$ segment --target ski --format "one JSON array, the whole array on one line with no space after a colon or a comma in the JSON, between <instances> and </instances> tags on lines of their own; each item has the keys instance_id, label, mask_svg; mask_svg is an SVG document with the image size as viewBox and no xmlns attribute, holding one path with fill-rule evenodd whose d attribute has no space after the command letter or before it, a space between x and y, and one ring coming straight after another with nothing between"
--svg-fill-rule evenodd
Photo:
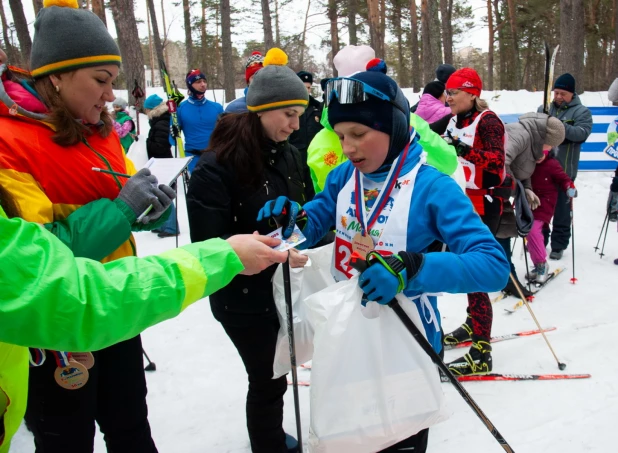
<instances>
[{"instance_id":1,"label":"ski","mask_svg":"<svg viewBox=\"0 0 618 453\"><path fill-rule=\"evenodd\" d=\"M542 333L540 332L548 332L553 331L557 329L556 327L551 327L547 328L542 330L544 331L538 330L524 331L503 335L491 337L490 342L493 343L520 338L523 337L537 335ZM472 341L467 341L452 345L444 345L444 349L447 350L470 347L472 345Z\"/></svg>"},{"instance_id":2,"label":"ski","mask_svg":"<svg viewBox=\"0 0 618 453\"><path fill-rule=\"evenodd\" d=\"M559 48L559 44L554 48L553 53L550 54L550 50L549 46L545 41L545 63L544 88L543 111L544 113L549 114L549 111L551 99L551 88L553 81L555 65L557 55Z\"/></svg>"},{"instance_id":3,"label":"ski","mask_svg":"<svg viewBox=\"0 0 618 453\"><path fill-rule=\"evenodd\" d=\"M174 138L179 156L184 158L185 156L184 148L181 136L180 136L178 119L177 114L177 103L174 94L175 94L164 61L159 61L161 75L164 82L165 91L168 99L167 103L168 109L171 115L172 124L178 133Z\"/></svg>"},{"instance_id":4,"label":"ski","mask_svg":"<svg viewBox=\"0 0 618 453\"><path fill-rule=\"evenodd\" d=\"M512 374L490 373L489 374L481 375L458 376L457 380L461 382L482 381L523 381L554 380L585 379L591 378L591 374ZM441 382L449 382L447 377L441 377Z\"/></svg>"},{"instance_id":5,"label":"ski","mask_svg":"<svg viewBox=\"0 0 618 453\"><path fill-rule=\"evenodd\" d=\"M546 285L565 270L565 268L557 268L552 272L544 282L540 284L534 283L533 284L536 290L529 300L530 302L534 300L534 298L538 292L542 290ZM509 314L513 313L524 306L524 301L520 300L510 309L504 309Z\"/></svg>"}]
</instances>

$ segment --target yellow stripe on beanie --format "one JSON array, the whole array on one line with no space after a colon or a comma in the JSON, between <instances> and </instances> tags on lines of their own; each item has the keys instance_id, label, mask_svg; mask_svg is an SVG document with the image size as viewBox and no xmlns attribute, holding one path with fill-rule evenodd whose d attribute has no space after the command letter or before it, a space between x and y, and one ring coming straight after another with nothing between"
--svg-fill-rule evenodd
<instances>
[{"instance_id":1,"label":"yellow stripe on beanie","mask_svg":"<svg viewBox=\"0 0 618 453\"><path fill-rule=\"evenodd\" d=\"M64 70L69 70L81 67L97 65L98 64L121 64L121 57L117 55L97 55L93 56L71 59L46 65L31 71L32 76L35 78L47 74L56 72L61 72Z\"/></svg>"},{"instance_id":2,"label":"yellow stripe on beanie","mask_svg":"<svg viewBox=\"0 0 618 453\"><path fill-rule=\"evenodd\" d=\"M300 99L290 100L274 102L256 106L251 106L247 105L247 109L251 112L257 112L267 110L277 109L286 107L291 106L300 106L307 107L308 103L308 100Z\"/></svg>"}]
</instances>

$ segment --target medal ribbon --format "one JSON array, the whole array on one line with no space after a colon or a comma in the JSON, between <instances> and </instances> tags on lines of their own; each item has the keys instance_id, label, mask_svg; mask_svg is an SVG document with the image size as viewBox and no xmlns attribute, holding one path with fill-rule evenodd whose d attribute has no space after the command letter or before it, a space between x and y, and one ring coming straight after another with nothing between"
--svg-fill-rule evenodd
<instances>
[{"instance_id":1,"label":"medal ribbon","mask_svg":"<svg viewBox=\"0 0 618 453\"><path fill-rule=\"evenodd\" d=\"M45 362L46 358L46 354L44 350L37 348L31 348L29 349L30 355L29 361L30 363L30 367L36 367L40 366Z\"/></svg>"},{"instance_id":2,"label":"medal ribbon","mask_svg":"<svg viewBox=\"0 0 618 453\"><path fill-rule=\"evenodd\" d=\"M410 145L409 141L401 154L394 163L388 175L383 188L370 213L368 221L366 217L364 198L364 190L362 180L361 172L355 169L355 199L356 217L361 226L361 232L363 236L368 232L376 221L388 201L390 195L398 179L407 157Z\"/></svg>"},{"instance_id":3,"label":"medal ribbon","mask_svg":"<svg viewBox=\"0 0 618 453\"><path fill-rule=\"evenodd\" d=\"M69 366L69 361L71 358L71 354L68 352L54 351L52 352L55 358L57 365L59 368L63 368Z\"/></svg>"}]
</instances>

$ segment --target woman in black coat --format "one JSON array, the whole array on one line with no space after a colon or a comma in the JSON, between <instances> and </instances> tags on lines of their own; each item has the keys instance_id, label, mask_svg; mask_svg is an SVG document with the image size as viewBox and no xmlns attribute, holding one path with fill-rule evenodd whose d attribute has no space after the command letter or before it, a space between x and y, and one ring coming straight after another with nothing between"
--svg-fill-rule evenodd
<instances>
[{"instance_id":1,"label":"woman in black coat","mask_svg":"<svg viewBox=\"0 0 618 453\"><path fill-rule=\"evenodd\" d=\"M268 234L277 228L272 219L257 222L258 212L266 202L283 195L300 204L310 200L314 194L309 171L300 154L287 140L290 134L299 127L299 119L308 104L308 94L302 82L289 67L272 64L272 56L273 49L266 55L263 68L255 76L246 97L249 113L223 115L218 122L211 136L209 146L202 155L190 179L187 202L192 242L201 241L208 238L227 237L240 232ZM209 297L213 315L220 322L237 349L246 368L249 384L246 409L248 430L253 453L284 453L297 450L297 442L285 434L282 427L283 415L283 397L287 387L286 376L272 380L275 349L279 325L271 281L277 267L273 266L252 277L238 276L226 287ZM306 256L291 254L291 265L303 266Z\"/></svg>"},{"instance_id":2,"label":"woman in black coat","mask_svg":"<svg viewBox=\"0 0 618 453\"><path fill-rule=\"evenodd\" d=\"M148 158L172 158L171 146L169 140L170 122L170 114L166 103L157 95L151 95L144 101L144 108L149 119L150 128L147 139L147 150Z\"/></svg>"}]
</instances>

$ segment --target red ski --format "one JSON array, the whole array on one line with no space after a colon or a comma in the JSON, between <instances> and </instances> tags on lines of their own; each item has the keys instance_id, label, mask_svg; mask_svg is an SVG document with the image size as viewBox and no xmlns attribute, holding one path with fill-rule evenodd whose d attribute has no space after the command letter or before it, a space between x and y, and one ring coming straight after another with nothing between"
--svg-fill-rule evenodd
<instances>
[{"instance_id":1,"label":"red ski","mask_svg":"<svg viewBox=\"0 0 618 453\"><path fill-rule=\"evenodd\" d=\"M493 343L514 339L522 337L536 335L541 334L541 330L537 330L525 331L515 333L492 337L490 342ZM444 345L444 349L447 350L459 348L469 348L472 344L471 340L466 342L462 342L454 345ZM557 329L556 327L550 327L543 330L543 332L548 332L553 331Z\"/></svg>"},{"instance_id":2,"label":"red ski","mask_svg":"<svg viewBox=\"0 0 618 453\"><path fill-rule=\"evenodd\" d=\"M589 374L511 374L489 373L491 374L481 375L459 376L457 378L459 382L478 381L515 381L538 380L553 380L576 379L586 379L592 376Z\"/></svg>"}]
</instances>

